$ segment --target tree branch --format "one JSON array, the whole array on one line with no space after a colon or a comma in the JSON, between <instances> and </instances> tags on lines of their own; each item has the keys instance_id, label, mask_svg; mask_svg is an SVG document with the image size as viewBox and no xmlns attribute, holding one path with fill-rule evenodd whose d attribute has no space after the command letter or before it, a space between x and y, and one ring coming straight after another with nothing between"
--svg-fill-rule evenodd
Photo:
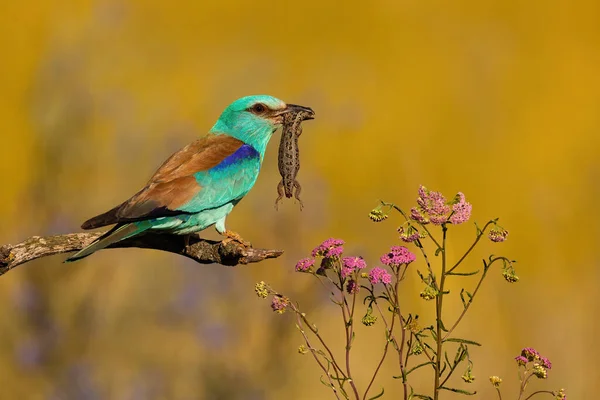
<instances>
[{"instance_id":1,"label":"tree branch","mask_svg":"<svg viewBox=\"0 0 600 400\"><path fill-rule=\"evenodd\" d=\"M276 258L284 253L279 250L257 249L246 247L236 241L223 242L213 241L191 236L189 240L189 245L186 246L184 236L148 233L109 245L107 248L138 248L153 249L182 255L202 264L218 263L227 266L257 262L270 258ZM0 276L17 266L39 258L53 255L78 251L85 247L106 232L94 232L92 233L75 233L43 237L33 236L18 244L0 246Z\"/></svg>"}]
</instances>

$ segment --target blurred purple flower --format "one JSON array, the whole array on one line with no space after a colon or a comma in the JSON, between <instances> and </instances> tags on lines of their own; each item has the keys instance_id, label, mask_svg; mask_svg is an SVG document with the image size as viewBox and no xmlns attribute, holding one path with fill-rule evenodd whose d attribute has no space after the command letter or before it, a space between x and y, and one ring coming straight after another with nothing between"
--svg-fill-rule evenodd
<instances>
[{"instance_id":1,"label":"blurred purple flower","mask_svg":"<svg viewBox=\"0 0 600 400\"><path fill-rule=\"evenodd\" d=\"M272 300L271 307L273 311L278 313L281 314L285 311L289 303L289 300L285 297L275 295Z\"/></svg>"},{"instance_id":2,"label":"blurred purple flower","mask_svg":"<svg viewBox=\"0 0 600 400\"><path fill-rule=\"evenodd\" d=\"M527 347L528 348L523 348L521 352L521 356L525 358L529 361L533 361L540 358L539 354L535 349Z\"/></svg>"},{"instance_id":3,"label":"blurred purple flower","mask_svg":"<svg viewBox=\"0 0 600 400\"><path fill-rule=\"evenodd\" d=\"M551 369L552 368L552 364L548 358L540 356L541 365L545 368L547 369Z\"/></svg>"},{"instance_id":4,"label":"blurred purple flower","mask_svg":"<svg viewBox=\"0 0 600 400\"><path fill-rule=\"evenodd\" d=\"M490 230L488 234L488 237L491 241L496 242L502 242L506 240L509 233L508 231L500 227L496 226L496 227Z\"/></svg>"},{"instance_id":5,"label":"blurred purple flower","mask_svg":"<svg viewBox=\"0 0 600 400\"><path fill-rule=\"evenodd\" d=\"M391 283L391 275L384 269L379 267L375 267L370 271L369 276L369 281L374 285L378 283L389 284Z\"/></svg>"},{"instance_id":6,"label":"blurred purple flower","mask_svg":"<svg viewBox=\"0 0 600 400\"><path fill-rule=\"evenodd\" d=\"M408 264L415 260L416 256L405 247L403 246L392 246L390 252L385 254L381 256L380 261L384 264L388 266L397 266L403 264Z\"/></svg>"},{"instance_id":7,"label":"blurred purple flower","mask_svg":"<svg viewBox=\"0 0 600 400\"><path fill-rule=\"evenodd\" d=\"M313 258L303 258L297 262L295 269L298 272L305 272L309 270L314 265L315 261Z\"/></svg>"},{"instance_id":8,"label":"blurred purple flower","mask_svg":"<svg viewBox=\"0 0 600 400\"><path fill-rule=\"evenodd\" d=\"M317 247L312 251L312 256L315 257L319 256L324 257L329 257L338 256L342 254L344 241L340 239L331 238L326 240Z\"/></svg>"},{"instance_id":9,"label":"blurred purple flower","mask_svg":"<svg viewBox=\"0 0 600 400\"><path fill-rule=\"evenodd\" d=\"M352 280L349 280L347 284L346 289L349 294L354 294L358 292L360 288L360 287L355 280L351 279Z\"/></svg>"},{"instance_id":10,"label":"blurred purple flower","mask_svg":"<svg viewBox=\"0 0 600 400\"><path fill-rule=\"evenodd\" d=\"M356 269L363 269L367 267L366 263L362 257L344 257L343 259L343 263L345 267Z\"/></svg>"},{"instance_id":11,"label":"blurred purple flower","mask_svg":"<svg viewBox=\"0 0 600 400\"><path fill-rule=\"evenodd\" d=\"M516 359L515 360L519 366L525 366L527 363L528 362L527 358L526 358L522 356L518 356L514 358Z\"/></svg>"},{"instance_id":12,"label":"blurred purple flower","mask_svg":"<svg viewBox=\"0 0 600 400\"><path fill-rule=\"evenodd\" d=\"M403 227L398 228L398 232L402 241L410 243L415 241L419 239L420 237L419 231L412 226L410 224L406 229Z\"/></svg>"}]
</instances>

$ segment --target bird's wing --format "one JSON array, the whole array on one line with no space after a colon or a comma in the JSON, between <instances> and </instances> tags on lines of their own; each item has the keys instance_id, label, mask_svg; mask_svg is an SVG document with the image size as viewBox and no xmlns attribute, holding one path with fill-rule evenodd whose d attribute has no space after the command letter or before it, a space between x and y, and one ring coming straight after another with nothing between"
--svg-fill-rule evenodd
<instances>
[{"instance_id":1,"label":"bird's wing","mask_svg":"<svg viewBox=\"0 0 600 400\"><path fill-rule=\"evenodd\" d=\"M244 172L243 164L259 156L258 152L241 141L228 135L208 135L192 143L175 153L161 165L144 188L122 204L85 222L82 226L83 229L91 229L112 224L130 222L172 215L197 212L235 200L235 196L244 191L244 182L248 180L247 174L252 172ZM239 168L229 168L240 163Z\"/></svg>"}]
</instances>

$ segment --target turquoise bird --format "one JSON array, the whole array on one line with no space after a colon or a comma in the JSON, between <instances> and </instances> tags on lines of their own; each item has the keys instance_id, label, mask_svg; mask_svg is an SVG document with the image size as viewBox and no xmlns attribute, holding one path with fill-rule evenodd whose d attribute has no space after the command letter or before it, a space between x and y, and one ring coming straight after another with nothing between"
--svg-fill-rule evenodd
<instances>
[{"instance_id":1,"label":"turquoise bird","mask_svg":"<svg viewBox=\"0 0 600 400\"><path fill-rule=\"evenodd\" d=\"M190 235L214 225L217 231L231 240L245 243L237 233L227 230L225 226L226 217L255 184L262 164L267 145L273 134L283 124L283 114L301 110L312 112L310 108L289 104L268 95L254 95L236 100L227 107L207 135L193 142L174 154L161 165L143 189L121 204L106 212L90 219L82 224L82 229L91 229L116 224L112 229L92 243L66 260L72 262L85 257L116 242L147 232L161 232L180 235Z\"/></svg>"}]
</instances>

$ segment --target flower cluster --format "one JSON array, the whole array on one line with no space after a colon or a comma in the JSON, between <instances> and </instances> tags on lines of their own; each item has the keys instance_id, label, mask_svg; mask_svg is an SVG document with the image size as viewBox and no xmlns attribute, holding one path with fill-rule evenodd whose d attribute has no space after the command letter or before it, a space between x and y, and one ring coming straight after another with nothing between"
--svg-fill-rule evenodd
<instances>
[{"instance_id":1,"label":"flower cluster","mask_svg":"<svg viewBox=\"0 0 600 400\"><path fill-rule=\"evenodd\" d=\"M402 225L399 229L398 227L398 232L401 240L408 243L413 242L423 237L416 228L409 224L405 229Z\"/></svg>"},{"instance_id":2,"label":"flower cluster","mask_svg":"<svg viewBox=\"0 0 600 400\"><path fill-rule=\"evenodd\" d=\"M312 251L312 257L323 257L328 258L338 256L342 254L344 250L343 246L345 242L340 239L330 238L323 242Z\"/></svg>"},{"instance_id":3,"label":"flower cluster","mask_svg":"<svg viewBox=\"0 0 600 400\"><path fill-rule=\"evenodd\" d=\"M419 196L417 200L417 207L411 208L411 218L423 224L431 223L436 225L440 225L449 222L453 224L460 224L466 222L470 217L472 209L472 205L466 201L464 194L460 192L456 195L452 201L448 203L443 195L439 192L431 191L421 185L418 192Z\"/></svg>"},{"instance_id":4,"label":"flower cluster","mask_svg":"<svg viewBox=\"0 0 600 400\"><path fill-rule=\"evenodd\" d=\"M284 313L286 309L289 304L289 299L286 297L278 295L274 295L272 300L271 307L272 308L274 312L276 312L280 314Z\"/></svg>"},{"instance_id":5,"label":"flower cluster","mask_svg":"<svg viewBox=\"0 0 600 400\"><path fill-rule=\"evenodd\" d=\"M349 276L354 272L366 268L366 263L362 257L344 257L342 261L342 267L341 274L344 279Z\"/></svg>"},{"instance_id":6,"label":"flower cluster","mask_svg":"<svg viewBox=\"0 0 600 400\"><path fill-rule=\"evenodd\" d=\"M392 280L392 277L385 269L378 267L372 269L369 273L368 280L369 278L370 283L374 285L380 283L386 284L390 284Z\"/></svg>"},{"instance_id":7,"label":"flower cluster","mask_svg":"<svg viewBox=\"0 0 600 400\"><path fill-rule=\"evenodd\" d=\"M303 258L296 263L295 270L298 272L309 272L314 264L315 262L314 258Z\"/></svg>"},{"instance_id":8,"label":"flower cluster","mask_svg":"<svg viewBox=\"0 0 600 400\"><path fill-rule=\"evenodd\" d=\"M532 348L529 347L522 349L521 354L515 358L515 360L519 366L527 368L528 364L531 363L531 368L532 374L541 379L547 378L547 370L550 370L552 368L552 364L548 358L544 357L538 352Z\"/></svg>"},{"instance_id":9,"label":"flower cluster","mask_svg":"<svg viewBox=\"0 0 600 400\"><path fill-rule=\"evenodd\" d=\"M269 290L267 285L263 280L255 285L255 292L257 296L264 299L265 298L269 295Z\"/></svg>"},{"instance_id":10,"label":"flower cluster","mask_svg":"<svg viewBox=\"0 0 600 400\"><path fill-rule=\"evenodd\" d=\"M499 387L502 382L502 380L500 377L496 376L490 376L490 379L489 377L491 384L495 387Z\"/></svg>"},{"instance_id":11,"label":"flower cluster","mask_svg":"<svg viewBox=\"0 0 600 400\"><path fill-rule=\"evenodd\" d=\"M390 252L383 255L380 260L384 265L396 267L402 264L408 264L412 262L416 259L416 256L405 247L401 246L392 246Z\"/></svg>"},{"instance_id":12,"label":"flower cluster","mask_svg":"<svg viewBox=\"0 0 600 400\"><path fill-rule=\"evenodd\" d=\"M388 218L388 215L383 212L380 208L377 208L372 210L369 214L369 218L373 221L375 222L379 222L383 221Z\"/></svg>"},{"instance_id":13,"label":"flower cluster","mask_svg":"<svg viewBox=\"0 0 600 400\"><path fill-rule=\"evenodd\" d=\"M503 228L499 226L496 226L490 230L488 234L488 238L493 242L504 242L507 238L509 232Z\"/></svg>"},{"instance_id":14,"label":"flower cluster","mask_svg":"<svg viewBox=\"0 0 600 400\"><path fill-rule=\"evenodd\" d=\"M449 221L453 224L457 225L466 222L470 217L472 209L472 205L470 203L466 202L464 194L460 191L455 197L452 203L452 212L449 217Z\"/></svg>"}]
</instances>

